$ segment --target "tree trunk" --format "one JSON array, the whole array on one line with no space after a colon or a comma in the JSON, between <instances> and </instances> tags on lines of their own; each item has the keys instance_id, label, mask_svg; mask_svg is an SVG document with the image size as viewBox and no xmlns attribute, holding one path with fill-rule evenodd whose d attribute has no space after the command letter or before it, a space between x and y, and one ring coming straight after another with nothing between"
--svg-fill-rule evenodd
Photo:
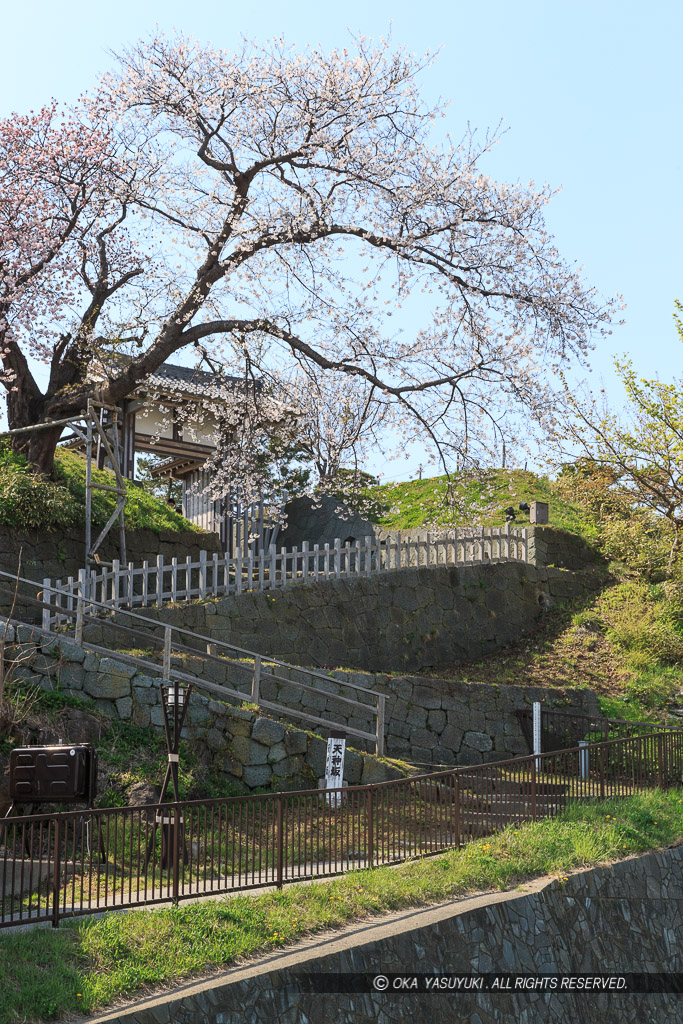
<instances>
[{"instance_id":1,"label":"tree trunk","mask_svg":"<svg viewBox=\"0 0 683 1024\"><path fill-rule=\"evenodd\" d=\"M29 462L35 471L45 476L50 476L53 471L56 446L63 431L61 427L32 432L29 436L30 440L26 454Z\"/></svg>"},{"instance_id":2,"label":"tree trunk","mask_svg":"<svg viewBox=\"0 0 683 1024\"><path fill-rule=\"evenodd\" d=\"M670 574L675 560L680 551L682 542L679 528L675 526L674 540L670 552L667 570Z\"/></svg>"},{"instance_id":3,"label":"tree trunk","mask_svg":"<svg viewBox=\"0 0 683 1024\"><path fill-rule=\"evenodd\" d=\"M56 447L63 430L60 426L53 429L36 430L12 436L10 440L13 450L22 453L35 471L45 476L52 475ZM44 396L33 396L20 389L9 394L7 402L8 423L10 429L17 429L36 425L51 417L46 409L46 400Z\"/></svg>"}]
</instances>

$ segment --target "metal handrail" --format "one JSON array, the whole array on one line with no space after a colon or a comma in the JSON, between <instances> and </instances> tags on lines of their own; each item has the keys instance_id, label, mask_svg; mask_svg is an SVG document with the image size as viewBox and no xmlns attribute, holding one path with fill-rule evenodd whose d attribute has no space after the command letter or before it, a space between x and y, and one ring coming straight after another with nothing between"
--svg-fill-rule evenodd
<instances>
[{"instance_id":1,"label":"metal handrail","mask_svg":"<svg viewBox=\"0 0 683 1024\"><path fill-rule=\"evenodd\" d=\"M339 687L346 686L375 698L375 705L330 693L325 694L330 699L351 704L377 719L375 733L363 731L342 723L346 732L375 744L375 753L380 756L384 754L385 695L352 682L341 681L332 676L243 649L206 635L195 633L188 629L161 622L124 609L119 609L116 614L130 617L153 629L163 628L164 632L163 642L158 636L118 624L114 627L154 643L163 643L162 677L182 679L217 694L227 694L242 701L249 699L258 706L329 728L338 728L340 723L261 699L260 685L263 678L272 679L298 689L307 686L273 673L262 674L263 663L298 672L313 678L335 683ZM190 652L207 660L237 664L246 672L245 665L233 658L220 657L211 649L221 648L240 654L253 661L251 694L243 693L172 668L173 631L203 643L206 649L202 651L189 647L179 650L182 645L174 645L179 653ZM75 620L74 641L77 645L139 666L147 671L160 668L156 664L137 657L83 641L83 628L86 621L102 625L102 619L87 615L85 607L99 607L111 614L111 607L84 596L79 592L75 609L62 609L61 613L67 618ZM28 585L39 593L45 590L45 586L29 579L0 570L0 577ZM63 635L35 626L44 635L63 640ZM21 601L43 607L43 602L21 594Z\"/></svg>"}]
</instances>

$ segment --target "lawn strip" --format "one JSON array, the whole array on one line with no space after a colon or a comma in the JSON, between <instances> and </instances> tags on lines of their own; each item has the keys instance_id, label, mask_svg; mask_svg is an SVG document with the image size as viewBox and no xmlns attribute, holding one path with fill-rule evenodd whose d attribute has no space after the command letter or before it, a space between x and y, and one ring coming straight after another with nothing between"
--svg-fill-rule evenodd
<instances>
[{"instance_id":1,"label":"lawn strip","mask_svg":"<svg viewBox=\"0 0 683 1024\"><path fill-rule=\"evenodd\" d=\"M163 909L112 914L98 919L83 919L52 931L41 929L0 935L0 1024L60 1018L70 1013L86 1013L150 987L165 985L290 944L305 935L399 909L436 903L482 891L511 888L528 879L554 873L561 879L566 872L672 844L683 838L683 789L571 806L559 818L507 828L502 832L453 851L390 868L357 871L327 882L296 885L258 895L239 894L221 901L210 900Z\"/></svg>"}]
</instances>

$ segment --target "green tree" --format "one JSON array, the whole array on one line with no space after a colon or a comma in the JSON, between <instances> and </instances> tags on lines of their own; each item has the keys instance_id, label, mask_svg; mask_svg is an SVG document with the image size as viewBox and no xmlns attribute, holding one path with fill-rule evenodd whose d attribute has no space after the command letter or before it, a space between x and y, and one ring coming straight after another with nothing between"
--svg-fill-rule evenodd
<instances>
[{"instance_id":1,"label":"green tree","mask_svg":"<svg viewBox=\"0 0 683 1024\"><path fill-rule=\"evenodd\" d=\"M565 381L565 414L556 430L556 440L564 452L568 443L595 466L600 468L620 491L629 498L635 510L653 513L658 520L667 524L671 534L669 570L683 547L683 377L664 382L658 379L639 377L630 359L625 356L615 360L617 374L625 389L627 402L624 414L620 416L609 409L589 392L581 394L571 390ZM679 314L683 309L677 301L674 317L679 338L683 343L683 323Z\"/></svg>"}]
</instances>

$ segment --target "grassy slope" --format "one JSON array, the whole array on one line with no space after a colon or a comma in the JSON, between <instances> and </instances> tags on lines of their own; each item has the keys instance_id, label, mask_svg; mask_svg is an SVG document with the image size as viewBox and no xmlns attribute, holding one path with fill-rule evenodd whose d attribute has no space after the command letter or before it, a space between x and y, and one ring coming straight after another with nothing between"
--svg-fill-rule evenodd
<instances>
[{"instance_id":1,"label":"grassy slope","mask_svg":"<svg viewBox=\"0 0 683 1024\"><path fill-rule=\"evenodd\" d=\"M683 683L683 605L667 597L665 586L628 581L615 584L585 602L578 602L554 609L542 618L534 630L496 655L481 661L444 668L434 675L475 683L570 687L588 686L598 695L604 713L613 717L639 719L651 717L661 721L669 709L682 703Z\"/></svg>"},{"instance_id":2,"label":"grassy slope","mask_svg":"<svg viewBox=\"0 0 683 1024\"><path fill-rule=\"evenodd\" d=\"M503 832L433 858L409 862L399 867L352 872L332 882L292 886L280 892L246 895L166 909L116 914L60 928L57 932L44 929L0 935L0 1024L59 1018L72 1013L86 1013L152 985L166 985L247 956L262 955L292 943L304 935L411 906L425 905L475 892L514 887L527 879L553 873L561 880L569 870L610 861L680 841L683 836L683 790L671 790L617 800L570 806L560 818L506 828Z\"/></svg>"},{"instance_id":3,"label":"grassy slope","mask_svg":"<svg viewBox=\"0 0 683 1024\"><path fill-rule=\"evenodd\" d=\"M82 524L84 520L85 492L85 460L74 452L63 451L57 453L53 480L40 479L29 472L25 460L5 447L0 447L0 524L20 529L49 531ZM197 527L176 513L164 502L159 500L129 480L127 487L129 498L124 514L127 528L134 529L185 531L197 531ZM95 491L93 495L93 521L96 526L104 526L116 506L116 496L109 492ZM94 480L111 486L115 484L114 474L109 471L93 470Z\"/></svg>"},{"instance_id":4,"label":"grassy slope","mask_svg":"<svg viewBox=\"0 0 683 1024\"><path fill-rule=\"evenodd\" d=\"M550 502L550 525L593 539L595 535L594 527L580 509L562 497L551 480L523 470L492 470L486 475L484 484L474 482L461 474L453 474L452 484L459 497L471 511L475 519L486 525L503 525L505 521L504 509L511 505L517 509L520 502L537 500ZM426 523L459 525L445 505L448 482L446 476L373 487L369 491L387 510L378 520L382 526L394 529L420 528ZM480 517L476 514L483 499L486 507L495 506L493 511ZM519 512L517 525L528 525L528 517Z\"/></svg>"}]
</instances>

